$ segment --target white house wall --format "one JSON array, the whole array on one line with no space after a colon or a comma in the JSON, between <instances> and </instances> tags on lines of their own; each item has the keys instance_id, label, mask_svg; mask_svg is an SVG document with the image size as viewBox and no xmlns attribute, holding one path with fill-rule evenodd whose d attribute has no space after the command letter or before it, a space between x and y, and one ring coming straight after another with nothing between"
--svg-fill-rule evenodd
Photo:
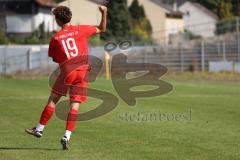
<instances>
[{"instance_id":1,"label":"white house wall","mask_svg":"<svg viewBox=\"0 0 240 160\"><path fill-rule=\"evenodd\" d=\"M79 24L85 24L92 25L96 25L100 23L101 17L98 7L99 5L90 1L86 0L66 0L59 4L59 5L68 6L72 11L73 15L72 19L72 23L76 25Z\"/></svg>"},{"instance_id":2,"label":"white house wall","mask_svg":"<svg viewBox=\"0 0 240 160\"><path fill-rule=\"evenodd\" d=\"M100 14L98 8L99 5L88 0L66 0L59 4L60 5L69 6L73 13L72 23L75 24L84 24L95 25L99 23L100 21ZM166 33L166 13L169 13L169 11L153 2L149 0L139 0L139 3L144 6L146 12L146 16L147 16L152 26L153 32L152 38L156 40L156 41L160 43L166 41L165 37ZM128 6L132 4L132 0L127 0L128 4Z\"/></svg>"},{"instance_id":3,"label":"white house wall","mask_svg":"<svg viewBox=\"0 0 240 160\"><path fill-rule=\"evenodd\" d=\"M190 3L187 2L181 6L180 6L179 10L183 12L184 14L184 16L185 28L190 31L194 33L192 34L200 35L203 37L209 37L214 36L214 35L216 28L216 19L207 14L201 10ZM188 15L187 16L187 11L190 14Z\"/></svg>"},{"instance_id":4,"label":"white house wall","mask_svg":"<svg viewBox=\"0 0 240 160\"><path fill-rule=\"evenodd\" d=\"M39 13L35 15L19 15L21 14L15 15L7 15L6 17L7 33L30 33L39 28L39 25L44 22L45 26L45 31L50 31L56 30L57 26L53 16L50 11L51 10L45 10L40 8Z\"/></svg>"},{"instance_id":5,"label":"white house wall","mask_svg":"<svg viewBox=\"0 0 240 160\"><path fill-rule=\"evenodd\" d=\"M144 6L145 11L146 15L150 22L152 27L152 33L153 31L152 37L156 42L160 43L164 42L165 43L167 41L165 35L166 35L165 31L166 21L166 13L169 13L169 11L162 7L149 0L139 0L139 3ZM128 5L132 5L131 4L133 0L128 0Z\"/></svg>"},{"instance_id":6,"label":"white house wall","mask_svg":"<svg viewBox=\"0 0 240 160\"><path fill-rule=\"evenodd\" d=\"M38 14L34 16L34 29L37 29L41 23L42 24L44 21L44 27L46 32L48 31L52 32L50 31L56 30L57 26L55 22L54 16L51 15L53 14L39 13Z\"/></svg>"},{"instance_id":7,"label":"white house wall","mask_svg":"<svg viewBox=\"0 0 240 160\"><path fill-rule=\"evenodd\" d=\"M169 36L172 34L177 34L181 32L184 32L184 21L182 19L174 18L168 18L166 19L165 32L165 37L167 42L168 42Z\"/></svg>"},{"instance_id":8,"label":"white house wall","mask_svg":"<svg viewBox=\"0 0 240 160\"><path fill-rule=\"evenodd\" d=\"M7 15L6 18L6 24L7 28L6 29L7 33L27 33L32 32L33 25L32 20L32 16L30 15Z\"/></svg>"}]
</instances>

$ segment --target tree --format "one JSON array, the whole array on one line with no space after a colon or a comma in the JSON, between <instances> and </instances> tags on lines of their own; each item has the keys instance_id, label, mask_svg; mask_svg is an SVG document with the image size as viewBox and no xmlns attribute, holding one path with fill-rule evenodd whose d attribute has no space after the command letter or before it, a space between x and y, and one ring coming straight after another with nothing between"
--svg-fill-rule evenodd
<instances>
[{"instance_id":1,"label":"tree","mask_svg":"<svg viewBox=\"0 0 240 160\"><path fill-rule=\"evenodd\" d=\"M5 33L0 30L0 44L7 44L8 43L8 39Z\"/></svg>"},{"instance_id":2,"label":"tree","mask_svg":"<svg viewBox=\"0 0 240 160\"><path fill-rule=\"evenodd\" d=\"M236 16L240 16L240 0L190 0L188 1L196 2L202 5L211 11L215 13L218 17L220 21L216 24L217 29L216 30L216 34L223 34L228 32L232 32L236 31L236 23L237 23L235 18L232 17ZM172 1L174 0L170 0L168 2ZM178 0L176 1L180 1L182 0ZM166 0L162 0L164 1Z\"/></svg>"},{"instance_id":3,"label":"tree","mask_svg":"<svg viewBox=\"0 0 240 160\"><path fill-rule=\"evenodd\" d=\"M145 11L143 7L144 6L140 6L138 0L134 0L129 8L129 9L132 19L136 19L145 18Z\"/></svg>"},{"instance_id":4,"label":"tree","mask_svg":"<svg viewBox=\"0 0 240 160\"><path fill-rule=\"evenodd\" d=\"M127 1L125 0L111 0L108 6L108 15L107 19L108 21L107 25L107 29L106 33L102 34L101 37L104 40L115 40L119 41L130 38L129 37L129 32L131 28L130 23L130 17L127 5Z\"/></svg>"},{"instance_id":5,"label":"tree","mask_svg":"<svg viewBox=\"0 0 240 160\"><path fill-rule=\"evenodd\" d=\"M240 17L240 0L237 0L237 6L236 4L237 8L237 12L236 12L238 17L239 15Z\"/></svg>"},{"instance_id":6,"label":"tree","mask_svg":"<svg viewBox=\"0 0 240 160\"><path fill-rule=\"evenodd\" d=\"M140 41L149 41L150 37L151 37L152 29L150 22L146 17L144 8L141 4L140 6L138 0L134 0L129 8L129 10L131 17L131 35L133 40Z\"/></svg>"},{"instance_id":7,"label":"tree","mask_svg":"<svg viewBox=\"0 0 240 160\"><path fill-rule=\"evenodd\" d=\"M236 19L232 17L234 16L232 6L232 1L230 0L219 0L218 7L218 16L221 21L219 21L216 25L216 34L222 34L230 32L234 32L236 29Z\"/></svg>"},{"instance_id":8,"label":"tree","mask_svg":"<svg viewBox=\"0 0 240 160\"><path fill-rule=\"evenodd\" d=\"M218 5L218 17L221 19L225 19L233 16L232 11L232 5L231 1L227 0L220 0L219 4Z\"/></svg>"},{"instance_id":9,"label":"tree","mask_svg":"<svg viewBox=\"0 0 240 160\"><path fill-rule=\"evenodd\" d=\"M229 32L233 32L236 28L236 22L234 18L233 20L233 16L236 15L236 11L233 10L236 10L235 6L237 6L236 1L239 1L237 0L196 0L190 0L199 3L204 6L211 11L213 11L218 17L220 21L216 23L216 29L215 33L218 34L223 34Z\"/></svg>"},{"instance_id":10,"label":"tree","mask_svg":"<svg viewBox=\"0 0 240 160\"><path fill-rule=\"evenodd\" d=\"M240 16L240 0L188 0L189 1L195 2L200 4L202 5L213 12L218 16L220 20L223 19L231 17L234 15L236 16ZM175 1L179 3L180 4L187 1L187 0L160 0L163 2L170 5Z\"/></svg>"},{"instance_id":11,"label":"tree","mask_svg":"<svg viewBox=\"0 0 240 160\"><path fill-rule=\"evenodd\" d=\"M218 8L217 10L218 6L219 0L192 0L190 1L194 1L198 3L199 3L204 6L208 9L212 11L216 14L218 13Z\"/></svg>"},{"instance_id":12,"label":"tree","mask_svg":"<svg viewBox=\"0 0 240 160\"><path fill-rule=\"evenodd\" d=\"M235 2L238 0L191 0L191 1L199 3L204 6L208 9L215 13L217 16L218 14L218 16L220 20L222 19L229 18L233 16L233 1Z\"/></svg>"},{"instance_id":13,"label":"tree","mask_svg":"<svg viewBox=\"0 0 240 160\"><path fill-rule=\"evenodd\" d=\"M240 16L240 0L232 0L232 13L236 16Z\"/></svg>"}]
</instances>

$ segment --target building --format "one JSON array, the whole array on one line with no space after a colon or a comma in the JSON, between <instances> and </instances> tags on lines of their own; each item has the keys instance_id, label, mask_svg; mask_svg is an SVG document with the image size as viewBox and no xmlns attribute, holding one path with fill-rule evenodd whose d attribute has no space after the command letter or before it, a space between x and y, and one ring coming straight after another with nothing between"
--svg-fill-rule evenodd
<instances>
[{"instance_id":1,"label":"building","mask_svg":"<svg viewBox=\"0 0 240 160\"><path fill-rule=\"evenodd\" d=\"M179 42L179 40L178 40L181 36L182 34L180 33L184 33L184 27L183 14L180 12L171 12L173 13L168 13L166 14L165 31L165 42L168 44L174 44L172 43L178 44ZM179 38L176 38L177 37Z\"/></svg>"},{"instance_id":2,"label":"building","mask_svg":"<svg viewBox=\"0 0 240 160\"><path fill-rule=\"evenodd\" d=\"M218 18L214 13L206 8L200 4L199 3L186 1L186 2L179 6L179 10L184 13L184 17L185 29L192 32L193 34L198 35L199 35L205 38L210 37L215 35L216 25Z\"/></svg>"},{"instance_id":3,"label":"building","mask_svg":"<svg viewBox=\"0 0 240 160\"><path fill-rule=\"evenodd\" d=\"M170 35L175 34L177 34L184 31L184 22L182 17L182 13L177 11L171 6L165 4L160 0L138 0L140 4L144 7L146 14L146 15L150 22L152 26L153 31L152 38L159 44L165 44L169 43L169 39ZM128 0L128 5L132 5L131 4L133 0Z\"/></svg>"},{"instance_id":4,"label":"building","mask_svg":"<svg viewBox=\"0 0 240 160\"><path fill-rule=\"evenodd\" d=\"M98 7L99 5L95 2L97 1L91 0L66 0L57 5L59 5L68 6L71 10L73 14L72 21L73 24L83 24L96 25L100 23L101 17Z\"/></svg>"},{"instance_id":5,"label":"building","mask_svg":"<svg viewBox=\"0 0 240 160\"><path fill-rule=\"evenodd\" d=\"M140 4L144 6L147 18L149 19L152 26L153 32L152 38L157 42L160 43L165 42L163 43L168 42L168 38L171 34L175 34L184 31L184 22L182 18L182 14L179 12L175 12L172 7L166 5L160 1L158 0L138 0ZM73 17L72 22L74 24L86 24L95 25L100 23L101 17L100 13L98 9L99 3L98 5L97 0L66 0L61 3L58 5L62 5L70 7L73 13ZM130 6L133 0L127 0L128 4L128 6Z\"/></svg>"},{"instance_id":6,"label":"building","mask_svg":"<svg viewBox=\"0 0 240 160\"><path fill-rule=\"evenodd\" d=\"M55 5L52 0L0 0L0 24L1 30L5 32L9 35L11 36L11 35L23 37L30 34L34 31L37 30L40 24L44 23L44 28L46 32L55 30L57 26L56 26L55 22L54 17L51 12L52 9Z\"/></svg>"}]
</instances>

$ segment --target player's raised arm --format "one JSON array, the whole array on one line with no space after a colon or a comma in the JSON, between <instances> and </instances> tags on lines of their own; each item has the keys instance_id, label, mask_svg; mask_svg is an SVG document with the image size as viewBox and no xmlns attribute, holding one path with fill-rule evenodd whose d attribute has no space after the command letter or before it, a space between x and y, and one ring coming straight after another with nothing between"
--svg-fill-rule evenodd
<instances>
[{"instance_id":1,"label":"player's raised arm","mask_svg":"<svg viewBox=\"0 0 240 160\"><path fill-rule=\"evenodd\" d=\"M107 21L107 7L105 6L100 6L99 9L100 11L102 16L101 21L99 26L97 26L97 33L105 32L106 31Z\"/></svg>"}]
</instances>

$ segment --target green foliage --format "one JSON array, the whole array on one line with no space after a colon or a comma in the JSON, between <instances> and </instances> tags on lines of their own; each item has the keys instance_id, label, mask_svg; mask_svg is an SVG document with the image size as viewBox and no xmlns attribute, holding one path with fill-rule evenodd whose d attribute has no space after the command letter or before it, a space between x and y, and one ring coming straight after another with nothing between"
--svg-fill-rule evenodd
<instances>
[{"instance_id":1,"label":"green foliage","mask_svg":"<svg viewBox=\"0 0 240 160\"><path fill-rule=\"evenodd\" d=\"M215 33L219 35L219 34L223 34L229 32L233 32L236 28L236 21L232 18L235 16L233 15L238 16L238 7L239 3L237 1L239 0L196 0L190 0L199 3L215 13L218 17L220 21L216 24L216 29Z\"/></svg>"},{"instance_id":2,"label":"green foliage","mask_svg":"<svg viewBox=\"0 0 240 160\"><path fill-rule=\"evenodd\" d=\"M38 35L40 35L38 30L34 31L30 37L25 40L25 43L28 44L41 44L42 43L42 39L40 39L40 36Z\"/></svg>"},{"instance_id":3,"label":"green foliage","mask_svg":"<svg viewBox=\"0 0 240 160\"><path fill-rule=\"evenodd\" d=\"M1 160L32 160L34 156L38 160L90 160L94 159L99 160L186 160L239 160L239 125L240 118L239 101L240 90L239 75L233 74L227 74L183 73L182 74L169 72L173 74L165 76L163 78L173 84L174 90L169 94L160 97L144 98L137 98L137 107L130 107L119 98L120 103L114 110L106 115L90 121L78 123L71 140L71 148L68 152L63 152L58 141L61 137L65 130L65 123L54 115L44 133L44 137L41 140L35 139L23 133L24 128L33 126L38 119L44 107L40 107L45 103L44 97L49 94L48 78L24 78L0 79L1 96L0 108L1 136ZM98 79L90 84L92 88L96 88L101 91L106 91L114 95L118 95L114 89L111 81L107 81L103 79ZM99 99L90 97L87 103L84 103L80 105L81 114L92 110L102 103ZM176 121L174 119L180 119L190 108L192 112L192 121L188 122ZM154 121L154 112L157 116L160 111L163 121ZM135 121L138 114L146 116L140 116L139 121ZM148 86L142 91L148 91L152 88Z\"/></svg>"},{"instance_id":4,"label":"green foliage","mask_svg":"<svg viewBox=\"0 0 240 160\"><path fill-rule=\"evenodd\" d=\"M131 32L132 40L137 41L150 41L151 37L151 35L152 29L150 23L146 18L142 18L141 20L137 21L132 21L132 27Z\"/></svg>"},{"instance_id":5,"label":"green foliage","mask_svg":"<svg viewBox=\"0 0 240 160\"><path fill-rule=\"evenodd\" d=\"M94 36L90 37L88 41L91 46L95 46L104 45L105 43L105 41L102 41L99 36Z\"/></svg>"},{"instance_id":6,"label":"green foliage","mask_svg":"<svg viewBox=\"0 0 240 160\"><path fill-rule=\"evenodd\" d=\"M218 35L227 33L231 32L235 32L237 27L236 28L237 23L236 19L237 20L234 16L233 18L227 18L220 21L216 24L216 32L214 32Z\"/></svg>"},{"instance_id":7,"label":"green foliage","mask_svg":"<svg viewBox=\"0 0 240 160\"><path fill-rule=\"evenodd\" d=\"M202 38L201 35L197 35L192 32L189 30L185 29L184 32L184 33L188 38L190 40L197 39L201 39Z\"/></svg>"},{"instance_id":8,"label":"green foliage","mask_svg":"<svg viewBox=\"0 0 240 160\"><path fill-rule=\"evenodd\" d=\"M150 22L146 17L144 7L140 5L139 4L138 0L134 0L129 8L130 16L131 14L131 32L132 40L137 41L149 41L151 38L152 28Z\"/></svg>"},{"instance_id":9,"label":"green foliage","mask_svg":"<svg viewBox=\"0 0 240 160\"><path fill-rule=\"evenodd\" d=\"M38 29L33 32L30 36L24 39L20 38L9 38L10 43L15 44L47 44L51 41L50 40L53 33L45 32L44 25L44 23L41 23L38 28Z\"/></svg>"},{"instance_id":10,"label":"green foliage","mask_svg":"<svg viewBox=\"0 0 240 160\"><path fill-rule=\"evenodd\" d=\"M130 23L130 18L126 0L113 0L109 3L108 10L108 15L107 19L108 19L107 29L106 33L102 34L101 37L104 40L115 40L119 41L130 38L129 37L129 32L131 28Z\"/></svg>"},{"instance_id":11,"label":"green foliage","mask_svg":"<svg viewBox=\"0 0 240 160\"><path fill-rule=\"evenodd\" d=\"M216 25L216 34L222 34L230 32L232 32L236 31L236 25L237 23L235 18L232 17L235 15L237 14L235 13L234 12L234 7L232 6L237 5L236 0L234 4L233 1L229 0L218 0L217 9L217 14L220 20ZM236 6L235 7L236 10Z\"/></svg>"},{"instance_id":12,"label":"green foliage","mask_svg":"<svg viewBox=\"0 0 240 160\"><path fill-rule=\"evenodd\" d=\"M190 0L198 3L199 3L215 13L216 15L218 12L218 6L219 0Z\"/></svg>"},{"instance_id":13,"label":"green foliage","mask_svg":"<svg viewBox=\"0 0 240 160\"><path fill-rule=\"evenodd\" d=\"M1 31L0 32L0 44L7 44L8 43L8 39L5 33Z\"/></svg>"},{"instance_id":14,"label":"green foliage","mask_svg":"<svg viewBox=\"0 0 240 160\"><path fill-rule=\"evenodd\" d=\"M233 16L232 11L232 3L228 0L220 0L220 2L218 4L218 16L221 20L222 19L228 18Z\"/></svg>"},{"instance_id":15,"label":"green foliage","mask_svg":"<svg viewBox=\"0 0 240 160\"><path fill-rule=\"evenodd\" d=\"M223 19L232 17L234 14L233 9L233 5L237 3L235 2L238 0L190 0L198 3L199 3L215 13L215 14L219 16L218 17L220 20Z\"/></svg>"},{"instance_id":16,"label":"green foliage","mask_svg":"<svg viewBox=\"0 0 240 160\"><path fill-rule=\"evenodd\" d=\"M132 19L138 19L147 17L145 15L145 11L143 6L140 6L138 0L134 0L129 8L129 9Z\"/></svg>"},{"instance_id":17,"label":"green foliage","mask_svg":"<svg viewBox=\"0 0 240 160\"><path fill-rule=\"evenodd\" d=\"M232 2L232 13L236 16L240 16L240 0L232 0L231 4Z\"/></svg>"},{"instance_id":18,"label":"green foliage","mask_svg":"<svg viewBox=\"0 0 240 160\"><path fill-rule=\"evenodd\" d=\"M127 5L127 1L125 0L113 0L109 5L108 24L107 28L107 32L100 37L104 40L113 40L120 41L122 40L131 38L132 40L139 41L149 41L151 35L152 29L152 28L149 21L146 17L145 12L143 6L139 6L138 0L134 0L132 4L128 9Z\"/></svg>"}]
</instances>

